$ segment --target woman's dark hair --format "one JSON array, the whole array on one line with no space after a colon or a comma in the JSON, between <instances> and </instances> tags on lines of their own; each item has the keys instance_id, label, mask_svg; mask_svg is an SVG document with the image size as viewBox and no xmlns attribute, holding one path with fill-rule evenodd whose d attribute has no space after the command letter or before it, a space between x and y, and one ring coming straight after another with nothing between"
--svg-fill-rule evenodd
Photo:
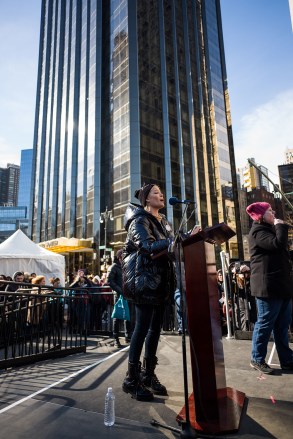
<instances>
[{"instance_id":1,"label":"woman's dark hair","mask_svg":"<svg viewBox=\"0 0 293 439\"><path fill-rule=\"evenodd\" d=\"M146 201L147 197L153 186L155 186L155 184L144 184L141 188L135 191L134 195L140 202L143 207L147 206L146 205Z\"/></svg>"}]
</instances>

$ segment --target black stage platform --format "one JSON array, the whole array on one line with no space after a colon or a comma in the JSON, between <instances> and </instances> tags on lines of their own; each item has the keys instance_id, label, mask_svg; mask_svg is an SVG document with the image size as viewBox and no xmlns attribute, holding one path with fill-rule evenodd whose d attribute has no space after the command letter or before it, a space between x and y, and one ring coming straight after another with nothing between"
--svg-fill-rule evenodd
<instances>
[{"instance_id":1,"label":"black stage platform","mask_svg":"<svg viewBox=\"0 0 293 439\"><path fill-rule=\"evenodd\" d=\"M127 347L119 351L107 342L101 344L99 339L91 338L87 353L19 368L13 370L0 372L0 427L1 437L38 439L109 438L131 439L168 437L173 438L180 437L175 433L149 425L152 418L177 428L176 417L184 403L183 378L181 352L181 338L175 335L162 334L159 346L159 364L157 374L162 383L168 387L169 397L157 397L150 403L136 401L122 391L121 384L127 368ZM219 437L250 439L291 439L293 428L293 373L286 373L280 370L275 354L272 362L277 371L276 375L261 377L259 373L251 369L249 365L251 342L246 340L223 339L227 385L247 394L247 402L238 433ZM108 429L103 423L104 397L108 386L112 386L116 397L116 424Z\"/></svg>"}]
</instances>

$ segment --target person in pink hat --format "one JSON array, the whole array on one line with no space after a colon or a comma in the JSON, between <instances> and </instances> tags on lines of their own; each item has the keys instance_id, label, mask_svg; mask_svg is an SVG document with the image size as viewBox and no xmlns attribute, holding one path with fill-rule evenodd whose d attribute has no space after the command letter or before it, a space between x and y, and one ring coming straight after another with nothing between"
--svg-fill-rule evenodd
<instances>
[{"instance_id":1,"label":"person in pink hat","mask_svg":"<svg viewBox=\"0 0 293 439\"><path fill-rule=\"evenodd\" d=\"M273 374L274 370L265 362L270 335L273 331L276 348L282 370L293 371L293 351L289 348L288 329L291 323L292 309L293 285L291 274L291 266L288 249L288 226L283 220L275 218L275 213L269 203L263 202L256 202L248 206L246 211L253 221L248 239L249 243L251 275L250 282L251 294L256 297L258 316L254 329L252 340L251 367L265 374Z\"/></svg>"}]
</instances>

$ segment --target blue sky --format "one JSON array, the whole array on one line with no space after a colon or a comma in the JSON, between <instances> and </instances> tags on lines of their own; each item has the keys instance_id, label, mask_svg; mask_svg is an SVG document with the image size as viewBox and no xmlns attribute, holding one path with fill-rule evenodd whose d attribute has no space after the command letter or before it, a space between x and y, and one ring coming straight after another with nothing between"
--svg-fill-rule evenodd
<instances>
[{"instance_id":1,"label":"blue sky","mask_svg":"<svg viewBox=\"0 0 293 439\"><path fill-rule=\"evenodd\" d=\"M238 167L244 166L247 157L254 157L258 163L268 167L273 173L277 175L277 165L283 163L285 147L293 147L293 36L290 18L288 0L221 0L224 39L233 128L236 163ZM5 166L9 162L19 164L21 149L31 148L33 144L34 119L37 77L41 0L0 0L0 57L1 61L0 78L0 166ZM277 178L270 174L271 178L277 182Z\"/></svg>"},{"instance_id":2,"label":"blue sky","mask_svg":"<svg viewBox=\"0 0 293 439\"><path fill-rule=\"evenodd\" d=\"M234 143L237 166L242 167L248 157L254 157L257 163L267 167L273 173L268 175L277 183L278 181L274 174L278 174L277 165L284 163L284 151L288 147L293 149L293 37L288 0L221 0L222 19L229 92L230 96Z\"/></svg>"},{"instance_id":3,"label":"blue sky","mask_svg":"<svg viewBox=\"0 0 293 439\"><path fill-rule=\"evenodd\" d=\"M20 149L28 149L33 147L34 116L35 110L37 75L40 21L41 5L41 0L0 0L0 60L1 64L0 75L0 166L4 166L8 163L20 164Z\"/></svg>"}]
</instances>

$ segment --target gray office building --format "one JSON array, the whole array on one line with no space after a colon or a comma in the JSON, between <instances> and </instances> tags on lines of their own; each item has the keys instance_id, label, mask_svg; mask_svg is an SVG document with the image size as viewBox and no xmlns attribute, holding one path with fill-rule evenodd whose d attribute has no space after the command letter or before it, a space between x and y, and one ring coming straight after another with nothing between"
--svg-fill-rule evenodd
<instances>
[{"instance_id":1,"label":"gray office building","mask_svg":"<svg viewBox=\"0 0 293 439\"><path fill-rule=\"evenodd\" d=\"M236 229L241 242L235 165L219 0L63 0L42 0L39 66L33 164L31 235L35 242L51 240L64 236L91 240L98 245L105 242L100 217L107 207L112 210L114 220L108 228L108 240L118 247L125 240L123 217L128 201L135 201L132 194L145 182L158 182L168 201L172 195L184 199L196 200L197 208L188 225L198 222L202 227L224 221ZM167 204L165 212L176 229L182 214L182 208ZM238 253L238 245L235 241L233 252Z\"/></svg>"},{"instance_id":2,"label":"gray office building","mask_svg":"<svg viewBox=\"0 0 293 439\"><path fill-rule=\"evenodd\" d=\"M19 165L8 163L6 168L0 168L0 206L8 206L12 207L17 205L18 192L19 188L19 177L20 169Z\"/></svg>"}]
</instances>

